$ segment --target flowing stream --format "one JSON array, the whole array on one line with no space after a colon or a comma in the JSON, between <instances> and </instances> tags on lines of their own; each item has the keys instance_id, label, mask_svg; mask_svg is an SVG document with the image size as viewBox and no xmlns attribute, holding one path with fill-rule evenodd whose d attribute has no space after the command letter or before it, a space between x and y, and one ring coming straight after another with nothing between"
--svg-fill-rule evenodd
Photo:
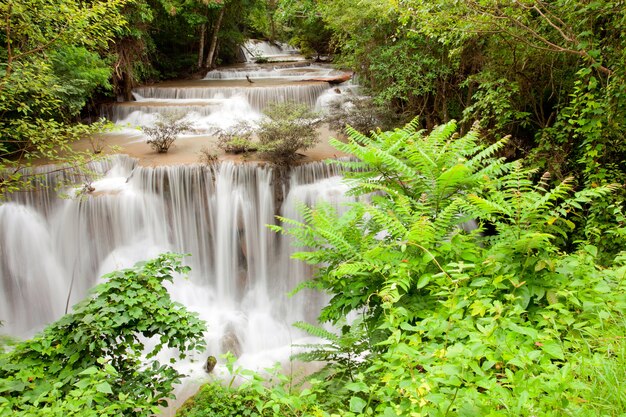
<instances>
[{"instance_id":1,"label":"flowing stream","mask_svg":"<svg viewBox=\"0 0 626 417\"><path fill-rule=\"evenodd\" d=\"M46 187L33 192L15 194L0 206L0 318L5 323L2 332L25 338L64 314L67 304L72 305L84 297L104 273L123 268L166 251L191 254L185 261L192 269L189 279L177 278L170 288L172 297L200 315L209 324L206 332L207 350L203 356L181 366L189 373L201 375L204 357L232 351L242 366L258 369L289 358L291 344L305 336L290 325L297 320L313 321L325 300L318 294L304 292L290 298L285 295L311 273L305 265L289 259L295 249L289 238L271 232L265 225L275 223L275 214L298 218L297 204L326 200L341 208L346 189L337 168L321 162L308 163L282 172L262 164L222 162L211 167L204 165L140 166L135 159L120 154L92 164L91 169L100 175L91 184L93 191L72 197L77 191L64 185L65 181L80 182L85 180L66 170L45 176ZM205 80L165 84L136 89L137 101L117 105L109 109L109 116L120 125L133 126L151 123L156 113L176 106L206 129L227 125L237 120L261 118L260 110L272 100L293 100L315 107L339 93L323 82L304 82L312 75L334 75L333 69L305 64L286 66L250 65L210 72ZM43 173L53 167L39 167Z\"/></svg>"}]
</instances>

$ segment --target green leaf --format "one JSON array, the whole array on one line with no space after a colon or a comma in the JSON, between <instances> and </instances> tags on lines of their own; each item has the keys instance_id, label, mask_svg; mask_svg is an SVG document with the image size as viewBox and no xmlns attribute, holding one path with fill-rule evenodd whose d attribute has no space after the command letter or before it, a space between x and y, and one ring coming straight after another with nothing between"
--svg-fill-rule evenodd
<instances>
[{"instance_id":1,"label":"green leaf","mask_svg":"<svg viewBox=\"0 0 626 417\"><path fill-rule=\"evenodd\" d=\"M105 381L97 385L96 386L96 390L99 392L107 394L111 394L113 393L110 385L108 382Z\"/></svg>"},{"instance_id":2,"label":"green leaf","mask_svg":"<svg viewBox=\"0 0 626 417\"><path fill-rule=\"evenodd\" d=\"M96 366L92 366L88 368L87 368L78 374L81 375L92 375L98 372L98 368Z\"/></svg>"},{"instance_id":3,"label":"green leaf","mask_svg":"<svg viewBox=\"0 0 626 417\"><path fill-rule=\"evenodd\" d=\"M368 392L368 387L366 383L358 381L360 382L353 382L346 384L345 388L351 391L356 392Z\"/></svg>"},{"instance_id":4,"label":"green leaf","mask_svg":"<svg viewBox=\"0 0 626 417\"><path fill-rule=\"evenodd\" d=\"M359 397L353 396L350 400L350 411L354 412L355 413L361 413L367 404L364 400Z\"/></svg>"},{"instance_id":5,"label":"green leaf","mask_svg":"<svg viewBox=\"0 0 626 417\"><path fill-rule=\"evenodd\" d=\"M559 343L552 340L542 342L541 350L546 353L552 357L557 359L564 360L564 356L563 351Z\"/></svg>"},{"instance_id":6,"label":"green leaf","mask_svg":"<svg viewBox=\"0 0 626 417\"><path fill-rule=\"evenodd\" d=\"M419 279L417 285L416 284L417 289L420 289L424 287L430 282L430 278L432 277L432 274L423 274Z\"/></svg>"}]
</instances>

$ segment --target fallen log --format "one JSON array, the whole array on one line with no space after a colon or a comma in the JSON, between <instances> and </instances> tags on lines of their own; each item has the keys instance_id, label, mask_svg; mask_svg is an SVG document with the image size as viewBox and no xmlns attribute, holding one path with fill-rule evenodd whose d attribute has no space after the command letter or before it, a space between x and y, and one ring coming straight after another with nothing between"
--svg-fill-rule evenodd
<instances>
[{"instance_id":1,"label":"fallen log","mask_svg":"<svg viewBox=\"0 0 626 417\"><path fill-rule=\"evenodd\" d=\"M327 82L332 85L340 84L347 81L351 79L352 75L352 73L343 73L345 74L337 75L338 76L320 77L312 78L304 80L305 81L312 81Z\"/></svg>"}]
</instances>

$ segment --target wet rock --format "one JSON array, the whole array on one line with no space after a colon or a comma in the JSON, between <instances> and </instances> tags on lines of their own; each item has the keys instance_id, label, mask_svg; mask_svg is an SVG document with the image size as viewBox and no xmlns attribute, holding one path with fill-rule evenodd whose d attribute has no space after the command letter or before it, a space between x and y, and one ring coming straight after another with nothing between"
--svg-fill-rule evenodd
<instances>
[{"instance_id":1,"label":"wet rock","mask_svg":"<svg viewBox=\"0 0 626 417\"><path fill-rule=\"evenodd\" d=\"M216 358L213 356L208 356L206 361L205 364L204 369L207 373L211 373L215 367L217 362Z\"/></svg>"},{"instance_id":2,"label":"wet rock","mask_svg":"<svg viewBox=\"0 0 626 417\"><path fill-rule=\"evenodd\" d=\"M241 344L239 339L234 329L229 325L226 330L221 340L221 350L224 352L228 352L232 353L235 357L239 357L241 354Z\"/></svg>"}]
</instances>

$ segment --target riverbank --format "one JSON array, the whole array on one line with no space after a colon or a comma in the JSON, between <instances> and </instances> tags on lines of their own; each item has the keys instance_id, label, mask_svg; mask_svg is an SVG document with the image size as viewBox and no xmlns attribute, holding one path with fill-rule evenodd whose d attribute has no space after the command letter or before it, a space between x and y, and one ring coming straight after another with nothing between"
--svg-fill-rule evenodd
<instances>
[{"instance_id":1,"label":"riverbank","mask_svg":"<svg viewBox=\"0 0 626 417\"><path fill-rule=\"evenodd\" d=\"M122 153L138 160L139 165L150 167L155 166L192 164L205 162L204 149L221 161L250 162L263 162L264 160L256 153L234 155L226 153L217 147L217 136L208 134L194 135L181 135L167 153L157 153L146 143L146 139L142 132L125 129L124 131L108 133L90 139L86 138L75 143L73 148L78 151L93 151L95 144L102 147L102 154L109 155ZM327 143L331 137L338 137L338 132L329 129L326 124L317 129L320 139L319 143L314 147L301 153L302 157L297 160L297 164L305 163L346 156L346 154L335 149Z\"/></svg>"}]
</instances>

